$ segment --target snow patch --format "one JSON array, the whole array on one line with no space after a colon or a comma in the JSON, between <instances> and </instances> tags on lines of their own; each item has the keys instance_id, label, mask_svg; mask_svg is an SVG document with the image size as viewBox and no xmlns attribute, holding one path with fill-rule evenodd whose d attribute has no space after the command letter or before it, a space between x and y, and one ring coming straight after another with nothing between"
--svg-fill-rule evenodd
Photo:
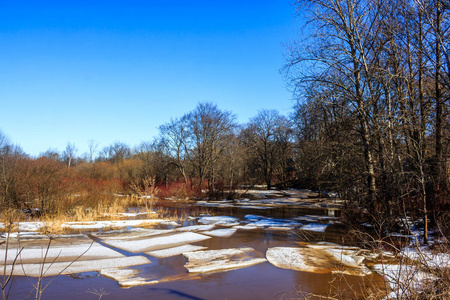
<instances>
[{"instance_id":1,"label":"snow patch","mask_svg":"<svg viewBox=\"0 0 450 300\"><path fill-rule=\"evenodd\" d=\"M165 249L153 251L146 252L146 254L159 258L163 258L170 257L182 254L188 252L192 252L200 250L204 250L208 248L206 247L199 246L193 245L188 244L186 245L180 246L167 249Z\"/></svg>"},{"instance_id":2,"label":"snow patch","mask_svg":"<svg viewBox=\"0 0 450 300\"><path fill-rule=\"evenodd\" d=\"M406 248L401 251L401 255L415 261L417 261L424 265L428 268L438 268L447 266L448 268L450 265L450 255L445 253L433 253L426 249L418 249L410 248Z\"/></svg>"},{"instance_id":3,"label":"snow patch","mask_svg":"<svg viewBox=\"0 0 450 300\"><path fill-rule=\"evenodd\" d=\"M37 248L24 248L16 260L20 263L24 263L34 261L41 261L45 256L47 261L57 259L58 261L76 258L83 254L84 255L80 258L84 260L93 259L98 259L118 257L123 257L123 255L118 252L103 246L97 243L91 244L86 243L86 244L51 245L47 251L47 245ZM7 252L7 264L11 264L19 253L19 249L9 249ZM0 249L0 257L4 258L6 249Z\"/></svg>"},{"instance_id":4,"label":"snow patch","mask_svg":"<svg viewBox=\"0 0 450 300\"><path fill-rule=\"evenodd\" d=\"M305 225L300 228L302 230L318 232L325 232L326 228L330 225L329 224L311 223L306 225Z\"/></svg>"},{"instance_id":5,"label":"snow patch","mask_svg":"<svg viewBox=\"0 0 450 300\"><path fill-rule=\"evenodd\" d=\"M364 260L364 256L354 255L356 254L352 251L345 250L343 249L325 249L324 251L330 254L338 261L342 264L346 266L353 267L359 267L363 260Z\"/></svg>"},{"instance_id":6,"label":"snow patch","mask_svg":"<svg viewBox=\"0 0 450 300\"><path fill-rule=\"evenodd\" d=\"M305 248L283 247L276 247L274 248L269 248L266 253L266 257L269 262L275 266L284 269L288 269L307 272L318 273L330 273L334 267L333 262L329 255L314 249Z\"/></svg>"},{"instance_id":7,"label":"snow patch","mask_svg":"<svg viewBox=\"0 0 450 300\"><path fill-rule=\"evenodd\" d=\"M221 237L226 238L231 236L237 231L234 227L234 229L218 229L210 231L205 231L201 233L203 234L214 237Z\"/></svg>"},{"instance_id":8,"label":"snow patch","mask_svg":"<svg viewBox=\"0 0 450 300\"><path fill-rule=\"evenodd\" d=\"M252 248L231 248L233 249L212 250L192 252L182 254L189 259L185 266L190 273L205 273L218 272L251 266L266 261L264 258L258 258L258 253Z\"/></svg>"},{"instance_id":9,"label":"snow patch","mask_svg":"<svg viewBox=\"0 0 450 300\"><path fill-rule=\"evenodd\" d=\"M255 225L251 224L248 224L244 225L238 225L233 227L234 229L243 230L252 230L259 229L259 227Z\"/></svg>"},{"instance_id":10,"label":"snow patch","mask_svg":"<svg viewBox=\"0 0 450 300\"><path fill-rule=\"evenodd\" d=\"M134 220L112 221L103 221L81 222L67 222L61 225L62 228L81 229L98 229L114 227L129 227L147 225L157 225L168 220L156 219L145 219L143 220Z\"/></svg>"},{"instance_id":11,"label":"snow patch","mask_svg":"<svg viewBox=\"0 0 450 300\"><path fill-rule=\"evenodd\" d=\"M163 236L159 236L150 238L140 239L125 240L121 239L117 240L112 240L114 239L104 241L105 244L131 252L136 253L148 251L157 250L179 246L186 244L191 243L199 242L211 238L207 236L196 233L190 232L183 232L181 233L176 233L171 235Z\"/></svg>"},{"instance_id":12,"label":"snow patch","mask_svg":"<svg viewBox=\"0 0 450 300\"><path fill-rule=\"evenodd\" d=\"M165 234L173 232L173 230L167 229L154 229L134 228L123 230L117 230L102 232L97 232L90 234L103 240L112 240L110 239L117 240L124 239L128 240L134 238L141 238L159 235Z\"/></svg>"},{"instance_id":13,"label":"snow patch","mask_svg":"<svg viewBox=\"0 0 450 300\"><path fill-rule=\"evenodd\" d=\"M297 222L286 220L267 219L263 219L253 223L253 225L254 225L261 228L276 227L286 227L290 228L298 226L299 226L303 225Z\"/></svg>"},{"instance_id":14,"label":"snow patch","mask_svg":"<svg viewBox=\"0 0 450 300\"><path fill-rule=\"evenodd\" d=\"M42 235L41 235L37 232L10 232L9 235L10 238L26 237L35 236L44 236ZM6 238L8 237L8 233L5 233L1 235L2 238Z\"/></svg>"},{"instance_id":15,"label":"snow patch","mask_svg":"<svg viewBox=\"0 0 450 300\"><path fill-rule=\"evenodd\" d=\"M266 253L266 257L268 261L279 268L316 273L328 273L332 272L337 273L356 276L364 276L372 273L371 271L361 264L364 258L362 257L351 255L341 249L329 249L309 247L305 248L285 247L269 248Z\"/></svg>"},{"instance_id":16,"label":"snow patch","mask_svg":"<svg viewBox=\"0 0 450 300\"><path fill-rule=\"evenodd\" d=\"M239 225L239 219L235 217L225 216L216 216L212 217L208 216L210 217L201 217L198 221L199 223L209 225L207 224L212 224L226 226L232 226Z\"/></svg>"},{"instance_id":17,"label":"snow patch","mask_svg":"<svg viewBox=\"0 0 450 300\"><path fill-rule=\"evenodd\" d=\"M214 229L215 225L213 224L211 225L195 225L182 227L177 229L177 231L190 231L194 232L199 231L208 231Z\"/></svg>"},{"instance_id":18,"label":"snow patch","mask_svg":"<svg viewBox=\"0 0 450 300\"><path fill-rule=\"evenodd\" d=\"M424 286L427 282L437 280L437 278L431 274L419 270L417 266L403 265L398 265L378 264L373 266L373 270L378 273L384 276L389 285L392 290L391 294L395 294L394 299L407 299L410 291L413 290L420 291Z\"/></svg>"},{"instance_id":19,"label":"snow patch","mask_svg":"<svg viewBox=\"0 0 450 300\"><path fill-rule=\"evenodd\" d=\"M130 257L121 257L108 259L92 260L80 260L72 263L68 262L57 262L53 263L49 262L44 264L44 268L45 274L42 276L55 276L59 274L69 274L93 271L100 271L107 268L120 268L151 263L150 260L142 256L134 256ZM13 275L20 276L26 276L37 277L41 275L42 265L40 262L35 264L21 264L20 268L15 267L13 271ZM12 266L7 264L6 270L6 274L10 274ZM4 270L2 266L0 273Z\"/></svg>"}]
</instances>

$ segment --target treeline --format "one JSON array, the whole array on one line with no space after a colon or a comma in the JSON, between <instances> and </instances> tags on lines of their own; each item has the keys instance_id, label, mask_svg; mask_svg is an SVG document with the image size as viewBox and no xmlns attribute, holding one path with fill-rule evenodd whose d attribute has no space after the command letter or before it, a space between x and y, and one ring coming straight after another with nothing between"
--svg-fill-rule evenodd
<instances>
[{"instance_id":1,"label":"treeline","mask_svg":"<svg viewBox=\"0 0 450 300\"><path fill-rule=\"evenodd\" d=\"M450 33L450 2L446 0L347 0L300 0L295 4L299 15L309 20L303 38L290 46L286 72L300 99L296 107L294 120L300 169L305 178L316 172L317 180L336 181L342 189L342 194L352 199L357 199L373 212L379 212L389 215L394 211L416 211L427 219L429 211L449 211L449 161Z\"/></svg>"},{"instance_id":2,"label":"treeline","mask_svg":"<svg viewBox=\"0 0 450 300\"><path fill-rule=\"evenodd\" d=\"M79 205L93 207L100 201L108 201L108 196L117 196L118 194L139 195L150 193L161 198L173 197L183 199L195 197L207 197L211 198L234 197L234 191L244 185L266 184L268 188L274 185L286 188L294 177L293 142L293 134L291 122L274 110L263 110L246 125L238 125L233 114L222 110L210 103L201 103L191 112L179 118L173 119L159 127L160 135L151 142L144 142L134 149L120 141L98 150L98 143L89 140L89 153L77 157L77 147L69 142L64 152L49 150L35 158L29 156L18 147L10 143L4 135L0 135L0 199L2 207L30 208L38 207L42 211L53 211Z\"/></svg>"}]
</instances>

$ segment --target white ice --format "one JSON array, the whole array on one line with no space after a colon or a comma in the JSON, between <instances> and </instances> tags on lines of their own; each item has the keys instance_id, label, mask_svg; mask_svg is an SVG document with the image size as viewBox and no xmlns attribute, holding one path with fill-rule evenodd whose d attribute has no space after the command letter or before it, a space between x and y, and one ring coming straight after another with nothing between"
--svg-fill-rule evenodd
<instances>
[{"instance_id":1,"label":"white ice","mask_svg":"<svg viewBox=\"0 0 450 300\"><path fill-rule=\"evenodd\" d=\"M329 224L311 223L306 225L305 225L300 228L302 230L318 232L325 232L326 228L330 225Z\"/></svg>"},{"instance_id":2,"label":"white ice","mask_svg":"<svg viewBox=\"0 0 450 300\"><path fill-rule=\"evenodd\" d=\"M168 220L156 219L145 219L143 220L134 220L112 221L102 221L80 222L66 222L60 226L64 228L79 229L99 229L113 227L127 227L147 225L156 225Z\"/></svg>"},{"instance_id":3,"label":"white ice","mask_svg":"<svg viewBox=\"0 0 450 300\"><path fill-rule=\"evenodd\" d=\"M173 230L167 229L156 229L134 228L125 230L116 230L104 232L95 232L91 234L91 235L104 240L112 240L110 239L117 240L124 239L128 240L132 238L140 238L166 234L174 231Z\"/></svg>"},{"instance_id":4,"label":"white ice","mask_svg":"<svg viewBox=\"0 0 450 300\"><path fill-rule=\"evenodd\" d=\"M200 250L204 250L208 248L206 247L199 246L193 245L188 244L186 245L181 246L165 249L146 252L148 254L155 257L160 258L164 258L179 255L188 252L192 252Z\"/></svg>"},{"instance_id":5,"label":"white ice","mask_svg":"<svg viewBox=\"0 0 450 300\"><path fill-rule=\"evenodd\" d=\"M251 224L242 225L238 225L233 227L234 229L243 230L252 230L259 229L259 227L250 223Z\"/></svg>"},{"instance_id":6,"label":"white ice","mask_svg":"<svg viewBox=\"0 0 450 300\"><path fill-rule=\"evenodd\" d=\"M59 260L63 260L69 258L73 258L74 259L83 254L82 258L83 260L95 258L100 259L118 257L124 257L120 253L109 248L96 243L91 244L87 243L80 244L56 245L51 244L47 252L47 245L43 243L42 247L24 248L23 249L17 259L17 263L28 261L42 261L46 256L46 261L51 261L56 258ZM12 263L20 251L18 248L14 249L9 248L7 252L7 264ZM0 249L0 257L2 257L2 262L4 262L5 253L6 249Z\"/></svg>"},{"instance_id":7,"label":"white ice","mask_svg":"<svg viewBox=\"0 0 450 300\"><path fill-rule=\"evenodd\" d=\"M105 244L131 252L136 253L148 251L164 249L191 243L199 242L211 238L207 236L196 233L190 232L183 232L170 235L153 237L142 239L122 240L124 239L116 240L112 240L114 239L104 241Z\"/></svg>"},{"instance_id":8,"label":"white ice","mask_svg":"<svg viewBox=\"0 0 450 300\"><path fill-rule=\"evenodd\" d=\"M211 225L196 225L181 227L176 230L179 231L190 231L194 232L199 231L208 231L214 229L215 225L213 224Z\"/></svg>"},{"instance_id":9,"label":"white ice","mask_svg":"<svg viewBox=\"0 0 450 300\"><path fill-rule=\"evenodd\" d=\"M225 226L232 226L239 225L239 219L235 217L225 216L215 216L213 217L209 216L207 217L201 217L198 221L199 223L208 225L209 224L213 224Z\"/></svg>"},{"instance_id":10,"label":"white ice","mask_svg":"<svg viewBox=\"0 0 450 300\"><path fill-rule=\"evenodd\" d=\"M121 268L131 266L146 264L150 263L150 260L142 256L133 256L131 257L122 257L106 259L92 260L81 260L73 262L65 262L45 263L44 268L45 274L42 276L54 276L60 274L69 274L93 271L99 271L108 268ZM39 263L34 264L21 264L20 267L16 266L13 271L13 275L37 277L40 276L43 265ZM6 274L11 274L12 265L8 265L6 269ZM0 267L0 275L3 274L3 267Z\"/></svg>"},{"instance_id":11,"label":"white ice","mask_svg":"<svg viewBox=\"0 0 450 300\"><path fill-rule=\"evenodd\" d=\"M232 236L236 231L236 229L217 229L215 230L202 232L202 235L203 234L214 237L222 237L224 238Z\"/></svg>"},{"instance_id":12,"label":"white ice","mask_svg":"<svg viewBox=\"0 0 450 300\"><path fill-rule=\"evenodd\" d=\"M342 264L351 267L359 267L362 262L365 258L363 256L355 255L355 253L351 251L340 249L325 249L324 251L330 254L338 261Z\"/></svg>"},{"instance_id":13,"label":"white ice","mask_svg":"<svg viewBox=\"0 0 450 300\"><path fill-rule=\"evenodd\" d=\"M272 264L280 268L307 272L320 273L330 273L333 267L333 262L330 256L325 254L321 251L307 248L285 247L277 247L273 248L269 248L266 253L267 260Z\"/></svg>"},{"instance_id":14,"label":"white ice","mask_svg":"<svg viewBox=\"0 0 450 300\"><path fill-rule=\"evenodd\" d=\"M338 256L339 251L345 251L338 249L310 248L282 247L277 247L273 248L269 248L266 253L266 257L269 262L278 267L285 269L290 269L300 271L318 273L328 273L332 272L350 275L360 276L364 276L372 273L365 266L361 265L363 258L342 253ZM342 268L342 266L353 267L350 269Z\"/></svg>"},{"instance_id":15,"label":"white ice","mask_svg":"<svg viewBox=\"0 0 450 300\"><path fill-rule=\"evenodd\" d=\"M252 224L256 226L264 228L271 227L287 227L291 228L296 226L300 226L301 224L297 222L291 221L285 220L287 221L281 220L263 219L252 223Z\"/></svg>"},{"instance_id":16,"label":"white ice","mask_svg":"<svg viewBox=\"0 0 450 300\"><path fill-rule=\"evenodd\" d=\"M266 261L266 259L257 257L257 254L253 248L235 248L231 249L211 250L183 253L183 255L189 259L185 266L190 273L203 273L218 272L251 266Z\"/></svg>"}]
</instances>

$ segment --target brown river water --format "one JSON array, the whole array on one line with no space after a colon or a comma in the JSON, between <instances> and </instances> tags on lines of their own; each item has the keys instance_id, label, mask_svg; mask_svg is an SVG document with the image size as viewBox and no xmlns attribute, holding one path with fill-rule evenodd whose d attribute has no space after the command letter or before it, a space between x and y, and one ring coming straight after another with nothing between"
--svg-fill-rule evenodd
<instances>
[{"instance_id":1,"label":"brown river water","mask_svg":"<svg viewBox=\"0 0 450 300\"><path fill-rule=\"evenodd\" d=\"M184 266L188 259L182 255L159 259L147 255L143 255L151 260L151 264L130 267L141 270L140 277L158 279L173 275L175 280L156 284L123 288L114 280L100 276L98 272L89 272L71 275L61 275L55 278L44 278L44 285L53 279L42 295L42 299L100 299L99 294L104 293L101 299L184 299L188 300L213 299L303 299L308 296L312 299L320 299L319 295L326 296L337 296L341 298L357 298L364 299L368 289L374 285L379 286L382 282L382 277L373 273L367 276L335 275L330 273L320 274L278 268L266 261L249 267L210 274L191 275ZM347 231L336 221L323 232L313 232L301 233L297 230L269 230L265 229L249 230L239 230L230 237L216 237L193 244L207 247L208 250L247 247L255 249L259 257L264 257L267 249L275 247L298 247L298 241L325 241L348 245L353 242L347 240ZM340 215L340 210L313 207L279 206L265 210L232 208L209 208L213 215L234 216L244 220L245 215L252 214L284 219L307 215ZM29 280L36 282L35 278L15 276L10 284L9 299L35 299L35 293ZM194 225L197 221L186 219L183 225ZM142 255L142 253L132 253L121 251L126 255ZM183 209L177 204L175 209Z\"/></svg>"}]
</instances>

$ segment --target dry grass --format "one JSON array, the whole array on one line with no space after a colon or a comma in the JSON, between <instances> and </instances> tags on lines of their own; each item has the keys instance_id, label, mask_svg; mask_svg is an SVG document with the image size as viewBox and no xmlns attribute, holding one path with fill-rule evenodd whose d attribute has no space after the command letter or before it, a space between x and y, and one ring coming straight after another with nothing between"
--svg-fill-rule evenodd
<instances>
[{"instance_id":1,"label":"dry grass","mask_svg":"<svg viewBox=\"0 0 450 300\"><path fill-rule=\"evenodd\" d=\"M140 213L139 217L149 219L159 218L163 215L168 216L167 209L161 208L154 210L152 199L135 196L107 195L100 197L97 194L96 201L90 201L97 203L94 205L82 205L79 200L77 204L69 207L61 205L56 209L49 212L43 213L38 216L32 216L16 209L5 209L0 211L0 223L6 225L11 224L11 231L18 232L17 222L21 222L34 221L43 222L45 225L39 229L39 232L49 235L64 234L72 233L78 231L72 229L61 227L62 224L68 222L86 222L110 220L122 220L128 217L125 213L127 213L130 207L136 208L132 212Z\"/></svg>"}]
</instances>

